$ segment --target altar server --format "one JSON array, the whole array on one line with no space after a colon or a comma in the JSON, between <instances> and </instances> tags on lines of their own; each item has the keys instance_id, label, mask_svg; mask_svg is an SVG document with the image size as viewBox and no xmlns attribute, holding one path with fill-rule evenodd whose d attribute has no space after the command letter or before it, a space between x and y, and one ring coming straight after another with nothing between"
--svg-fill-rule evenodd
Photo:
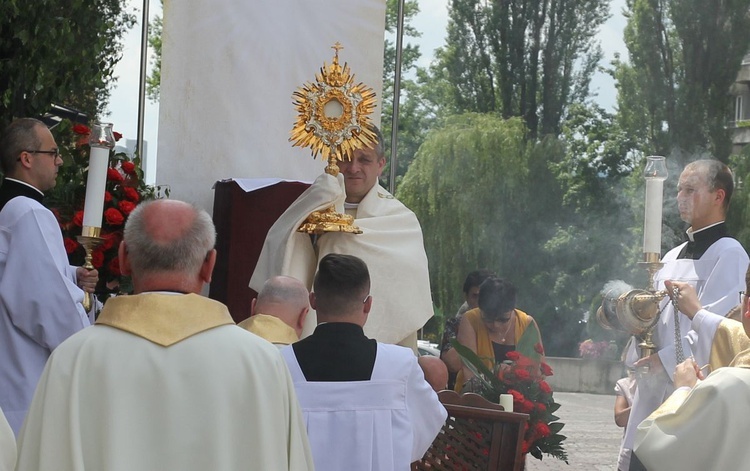
<instances>
[{"instance_id":1,"label":"altar server","mask_svg":"<svg viewBox=\"0 0 750 471\"><path fill-rule=\"evenodd\" d=\"M726 315L738 302L739 292L744 290L744 278L748 265L748 254L737 240L729 236L725 220L733 190L733 176L727 166L716 160L698 160L687 165L679 177L677 200L680 217L691 226L687 230L688 241L669 251L662 259L664 266L655 276L656 289L664 289L666 280L685 282L695 287L700 302L706 310L721 315ZM676 312L670 299L662 300L660 317L654 329L658 353L630 364L636 367L648 367L648 374L640 377L623 444L625 449L632 449L637 426L666 399L674 389L672 378L676 365L692 355L701 366L707 363L713 336L701 338L691 331L691 319L683 313ZM692 350L698 342L708 342L709 347ZM634 352L630 353L629 361L634 360Z\"/></svg>"},{"instance_id":2,"label":"altar server","mask_svg":"<svg viewBox=\"0 0 750 471\"><path fill-rule=\"evenodd\" d=\"M366 337L362 328L371 313L371 305L377 301L370 294L370 280L367 267L361 259L350 255L328 254L321 260L310 298L311 306L317 310L319 324L312 335L281 350L289 367L305 418L316 468L328 471L366 470L375 471L409 471L410 464L423 456L442 427L448 414L427 382L415 357L407 348L380 343Z\"/></svg>"},{"instance_id":3,"label":"altar server","mask_svg":"<svg viewBox=\"0 0 750 471\"><path fill-rule=\"evenodd\" d=\"M15 433L19 432L41 373L50 354L62 341L90 324L88 317L82 306L84 291L93 292L98 276L96 270L90 271L69 265L59 224L53 213L42 205L43 193L55 187L58 168L63 162L56 143L51 133L43 123L35 119L23 118L12 122L0 135L0 165L5 176L0 191L0 359L0 405Z\"/></svg>"},{"instance_id":4,"label":"altar server","mask_svg":"<svg viewBox=\"0 0 750 471\"><path fill-rule=\"evenodd\" d=\"M42 376L19 440L18 471L80 471L89 470L130 471L134 470L229 471L244 469L273 470L303 470L314 469L302 417L288 371L277 347L235 325L225 305L198 295L209 281L216 259L214 226L208 213L176 200L156 200L140 204L127 221L119 253L121 270L132 277L136 295L109 298L94 326L71 337L53 352Z\"/></svg>"}]
</instances>

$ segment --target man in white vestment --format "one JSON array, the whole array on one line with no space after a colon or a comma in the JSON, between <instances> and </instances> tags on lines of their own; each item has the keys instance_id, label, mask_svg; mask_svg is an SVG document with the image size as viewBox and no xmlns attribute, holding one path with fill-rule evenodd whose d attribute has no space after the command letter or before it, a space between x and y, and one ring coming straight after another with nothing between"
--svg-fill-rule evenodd
<instances>
[{"instance_id":1,"label":"man in white vestment","mask_svg":"<svg viewBox=\"0 0 750 471\"><path fill-rule=\"evenodd\" d=\"M736 356L729 367L723 367L713 371L704 381L700 363L690 357L677 367L674 376L675 391L661 406L639 425L634 450L634 455L648 471L671 470L746 470L750 462L750 449L747 445L747 418L750 412L750 350L745 350ZM750 305L745 297L742 319L745 335L750 335ZM723 324L735 321L723 320L719 329L723 328ZM750 289L750 271L746 289Z\"/></svg>"},{"instance_id":2,"label":"man in white vestment","mask_svg":"<svg viewBox=\"0 0 750 471\"><path fill-rule=\"evenodd\" d=\"M298 280L292 277L284 276L276 276L266 281L258 295L251 303L251 316L237 325L280 347L284 347L299 340L309 308L309 293L306 287Z\"/></svg>"},{"instance_id":3,"label":"man in white vestment","mask_svg":"<svg viewBox=\"0 0 750 471\"><path fill-rule=\"evenodd\" d=\"M422 457L442 427L447 415L436 394L426 380L414 354L405 347L380 343L366 337L363 329L375 301L370 294L370 279L366 264L360 259L351 255L328 254L321 260L310 298L310 305L317 310L319 324L312 335L281 350L290 370L305 419L316 469L330 471L366 470L375 471L408 471L411 463Z\"/></svg>"},{"instance_id":4,"label":"man in white vestment","mask_svg":"<svg viewBox=\"0 0 750 471\"><path fill-rule=\"evenodd\" d=\"M42 376L19 440L18 471L81 471L88 470L131 471L136 470L229 471L244 469L273 470L306 470L314 468L300 410L286 365L275 346L235 325L225 305L199 295L205 283L209 283L216 258L214 226L208 213L176 200L156 200L140 204L128 218L119 252L121 272L131 275L136 295L109 298L94 326L69 338L52 353Z\"/></svg>"},{"instance_id":5,"label":"man in white vestment","mask_svg":"<svg viewBox=\"0 0 750 471\"><path fill-rule=\"evenodd\" d=\"M656 289L664 289L666 280L690 283L695 289L701 304L708 311L725 316L737 303L739 292L744 289L744 278L749 262L747 253L737 240L729 236L725 221L733 189L733 177L727 166L717 160L698 160L687 165L679 177L677 201L681 219L691 225L687 230L688 241L669 251L662 259L664 266L655 276ZM691 332L691 319L683 313L676 312L669 298L665 298L660 307L662 311L654 330L657 353L634 362L637 354L634 347L628 358L628 366L648 367L648 373L640 375L623 443L623 449L632 449L638 424L657 408L673 390L672 376L676 366L692 355L701 366L708 362L713 335L701 337L695 331Z\"/></svg>"},{"instance_id":6,"label":"man in white vestment","mask_svg":"<svg viewBox=\"0 0 750 471\"><path fill-rule=\"evenodd\" d=\"M377 183L385 164L382 133L373 126L379 142L372 148L356 150L351 161L338 162L341 172L337 178L324 173L292 204L270 229L249 286L259 292L264 281L274 275L289 275L299 279L310 289L318 260L329 253L353 254L364 260L370 270L373 281L373 295L379 300L365 328L366 335L381 342L398 344L410 347L416 352L417 332L433 314L428 268L421 228L415 215ZM339 212L345 212L355 218L354 223L364 232L358 235L343 233L328 233L321 235L313 246L309 234L295 232L311 212L327 208L333 204ZM308 334L316 327L315 316L312 311L307 319L304 335Z\"/></svg>"},{"instance_id":7,"label":"man in white vestment","mask_svg":"<svg viewBox=\"0 0 750 471\"><path fill-rule=\"evenodd\" d=\"M25 118L16 120L7 127L0 138L0 165L5 176L0 191L0 359L0 405L15 433L19 432L41 373L50 354L62 341L91 323L82 305L84 291L93 292L98 276L97 270L90 271L69 264L59 224L52 212L42 205L43 192L55 187L58 168L63 162L53 136L43 123L34 119Z\"/></svg>"}]
</instances>

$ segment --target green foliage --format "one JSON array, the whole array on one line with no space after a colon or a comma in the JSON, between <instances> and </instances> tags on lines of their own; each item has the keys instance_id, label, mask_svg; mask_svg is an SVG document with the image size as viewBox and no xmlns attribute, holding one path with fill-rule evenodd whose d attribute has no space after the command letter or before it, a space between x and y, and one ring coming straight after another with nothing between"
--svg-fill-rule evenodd
<instances>
[{"instance_id":1,"label":"green foliage","mask_svg":"<svg viewBox=\"0 0 750 471\"><path fill-rule=\"evenodd\" d=\"M602 54L595 38L599 28L608 16L607 0L513 0L501 2L482 2L478 0L453 0L450 5L447 43L438 53L430 71L432 78L427 96L433 100L440 116L468 112L497 112L506 118L523 117L531 137L559 134L568 107L571 103L582 102L589 94L589 83Z\"/></svg>"},{"instance_id":2,"label":"green foliage","mask_svg":"<svg viewBox=\"0 0 750 471\"><path fill-rule=\"evenodd\" d=\"M0 126L9 123L14 117L37 116L49 111L51 103L65 104L81 110L92 116L102 113L109 96L109 87L114 80L114 67L121 57L122 44L121 39L125 31L135 23L135 17L124 10L125 0L100 0L94 2L51 0L0 2Z\"/></svg>"},{"instance_id":3,"label":"green foliage","mask_svg":"<svg viewBox=\"0 0 750 471\"><path fill-rule=\"evenodd\" d=\"M152 64L151 72L146 79L146 89L147 95L152 102L158 102L160 94L161 66L162 39L163 23L162 17L156 15L150 24L148 39L148 43L152 50L151 60ZM162 7L163 11L163 0L160 0Z\"/></svg>"},{"instance_id":4,"label":"green foliage","mask_svg":"<svg viewBox=\"0 0 750 471\"><path fill-rule=\"evenodd\" d=\"M615 60L613 74L619 86L618 102L624 130L641 139L641 149L648 154L669 155L676 149L690 153L708 150L717 158L726 162L730 153L731 143L726 125L732 99L728 92L737 75L743 57L750 47L750 0L737 0L730 2L718 0L627 0L628 21L624 37L629 53L629 63ZM686 159L677 163L682 166L693 157L688 154L677 154Z\"/></svg>"}]
</instances>

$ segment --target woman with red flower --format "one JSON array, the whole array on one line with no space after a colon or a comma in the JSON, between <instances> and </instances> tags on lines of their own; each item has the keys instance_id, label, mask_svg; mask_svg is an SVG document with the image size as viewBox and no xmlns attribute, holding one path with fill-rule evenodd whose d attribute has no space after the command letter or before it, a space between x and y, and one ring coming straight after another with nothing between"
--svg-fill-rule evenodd
<instances>
[{"instance_id":1,"label":"woman with red flower","mask_svg":"<svg viewBox=\"0 0 750 471\"><path fill-rule=\"evenodd\" d=\"M508 281L491 275L480 285L478 308L468 311L462 318L458 332L458 342L467 347L485 361L488 368L493 368L495 364L499 364L508 359L519 360L520 356L514 353L517 343L528 329L534 329L538 335L538 327L533 318L524 312L516 308L516 288ZM474 375L466 365L459 373L456 382L456 391L461 392L465 382ZM537 338L542 339L539 334Z\"/></svg>"}]
</instances>

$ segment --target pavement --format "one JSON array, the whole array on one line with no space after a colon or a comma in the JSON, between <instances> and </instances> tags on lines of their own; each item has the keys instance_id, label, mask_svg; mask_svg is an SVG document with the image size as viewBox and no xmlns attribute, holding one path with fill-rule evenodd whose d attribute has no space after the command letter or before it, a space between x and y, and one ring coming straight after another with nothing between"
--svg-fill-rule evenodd
<instances>
[{"instance_id":1,"label":"pavement","mask_svg":"<svg viewBox=\"0 0 750 471\"><path fill-rule=\"evenodd\" d=\"M554 392L554 399L562 405L556 414L565 425L560 433L568 438L563 442L569 458L568 464L546 454L541 461L529 455L526 464L526 471L578 470L615 471L623 429L616 426L614 422L614 408L615 396L578 393L570 393Z\"/></svg>"}]
</instances>

